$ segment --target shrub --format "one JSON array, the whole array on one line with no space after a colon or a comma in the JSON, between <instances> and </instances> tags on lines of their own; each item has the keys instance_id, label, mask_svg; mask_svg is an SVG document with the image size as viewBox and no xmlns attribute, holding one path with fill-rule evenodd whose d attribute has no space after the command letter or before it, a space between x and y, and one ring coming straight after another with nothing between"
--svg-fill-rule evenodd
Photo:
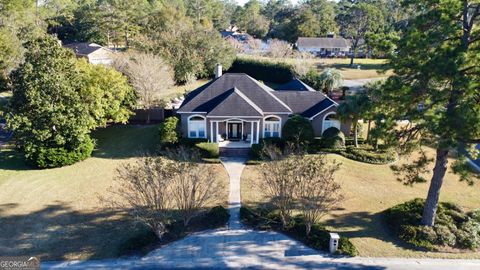
<instances>
[{"instance_id":1,"label":"shrub","mask_svg":"<svg viewBox=\"0 0 480 270\"><path fill-rule=\"evenodd\" d=\"M202 156L202 157L207 158L218 158L219 156L219 148L218 144L214 143L202 142L196 144L195 147L199 149Z\"/></svg>"},{"instance_id":2,"label":"shrub","mask_svg":"<svg viewBox=\"0 0 480 270\"><path fill-rule=\"evenodd\" d=\"M264 147L260 144L252 144L250 151L250 157L254 159L260 159L261 157L262 149Z\"/></svg>"},{"instance_id":3,"label":"shrub","mask_svg":"<svg viewBox=\"0 0 480 270\"><path fill-rule=\"evenodd\" d=\"M180 138L179 141L180 144L186 146L190 147L194 147L196 144L204 142L208 142L208 140L204 138Z\"/></svg>"},{"instance_id":4,"label":"shrub","mask_svg":"<svg viewBox=\"0 0 480 270\"><path fill-rule=\"evenodd\" d=\"M394 150L378 151L363 149L364 148L347 147L341 154L346 157L350 159L362 162L373 164L385 164L393 162L396 160L397 156L396 152Z\"/></svg>"},{"instance_id":5,"label":"shrub","mask_svg":"<svg viewBox=\"0 0 480 270\"><path fill-rule=\"evenodd\" d=\"M329 128L323 132L322 139L323 141L322 146L326 148L336 149L340 149L345 148L345 135L338 129L334 127Z\"/></svg>"},{"instance_id":6,"label":"shrub","mask_svg":"<svg viewBox=\"0 0 480 270\"><path fill-rule=\"evenodd\" d=\"M312 125L308 119L299 115L294 115L288 119L283 128L282 133L285 140L294 142L303 143L311 143L314 139L314 131Z\"/></svg>"},{"instance_id":7,"label":"shrub","mask_svg":"<svg viewBox=\"0 0 480 270\"><path fill-rule=\"evenodd\" d=\"M71 150L63 148L58 147L54 148L48 148L43 146L32 148L25 148L25 154L27 162L39 168L51 168L60 167L73 164L79 161L84 160L90 156L93 150L95 145L93 141L89 138L75 149Z\"/></svg>"},{"instance_id":8,"label":"shrub","mask_svg":"<svg viewBox=\"0 0 480 270\"><path fill-rule=\"evenodd\" d=\"M263 61L251 59L237 58L233 63L231 67L227 72L240 73L245 73L258 80L282 84L287 82L293 79L295 75L294 67L285 63L275 63L267 61Z\"/></svg>"},{"instance_id":9,"label":"shrub","mask_svg":"<svg viewBox=\"0 0 480 270\"><path fill-rule=\"evenodd\" d=\"M273 145L277 147L282 150L285 148L286 144L285 140L281 138L276 137L272 137L270 138L266 138L260 139L260 143L258 144L253 144L251 147L250 153L250 157L254 159L261 159L263 154L263 147L266 145Z\"/></svg>"},{"instance_id":10,"label":"shrub","mask_svg":"<svg viewBox=\"0 0 480 270\"><path fill-rule=\"evenodd\" d=\"M437 225L436 227L435 225L435 230L437 237L437 243L440 245L451 246L455 246L456 242L456 237L454 233L452 232L450 228L444 225Z\"/></svg>"},{"instance_id":11,"label":"shrub","mask_svg":"<svg viewBox=\"0 0 480 270\"><path fill-rule=\"evenodd\" d=\"M168 117L165 121L160 124L159 129L160 143L163 144L176 144L179 140L178 128L179 120L177 117L171 116L173 117Z\"/></svg>"},{"instance_id":12,"label":"shrub","mask_svg":"<svg viewBox=\"0 0 480 270\"><path fill-rule=\"evenodd\" d=\"M228 221L230 215L227 209L226 209L222 206L215 206L208 212L206 216L206 220L211 227L217 227L225 225Z\"/></svg>"},{"instance_id":13,"label":"shrub","mask_svg":"<svg viewBox=\"0 0 480 270\"><path fill-rule=\"evenodd\" d=\"M145 226L141 226L135 229L131 236L121 243L117 249L117 255L120 256L125 255L129 255L141 251L146 247L153 244L159 240L155 234L149 227Z\"/></svg>"},{"instance_id":14,"label":"shrub","mask_svg":"<svg viewBox=\"0 0 480 270\"><path fill-rule=\"evenodd\" d=\"M358 251L351 241L348 238L344 237L340 237L339 242L339 246L338 253L344 255L351 256L353 257L358 255Z\"/></svg>"},{"instance_id":15,"label":"shrub","mask_svg":"<svg viewBox=\"0 0 480 270\"><path fill-rule=\"evenodd\" d=\"M437 214L434 227L420 225L421 216L423 211L424 199L416 199L393 207L385 211L385 215L388 227L401 239L415 246L433 250L437 249L439 245L474 250L480 247L480 223L472 217L475 214L465 214L457 205L449 203L440 203L437 210Z\"/></svg>"}]
</instances>

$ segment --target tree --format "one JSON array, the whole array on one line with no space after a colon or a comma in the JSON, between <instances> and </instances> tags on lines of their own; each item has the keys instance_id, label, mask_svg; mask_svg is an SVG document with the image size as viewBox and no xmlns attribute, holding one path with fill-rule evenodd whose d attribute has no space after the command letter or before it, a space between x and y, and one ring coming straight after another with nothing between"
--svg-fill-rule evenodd
<instances>
[{"instance_id":1,"label":"tree","mask_svg":"<svg viewBox=\"0 0 480 270\"><path fill-rule=\"evenodd\" d=\"M167 61L174 71L174 80L178 83L185 83L198 77L204 78L212 75L215 65L219 62L226 70L230 67L235 57L235 52L233 47L226 41L221 36L216 30L207 29L200 25L194 25L183 15L171 7L159 11L145 29L142 38L137 40L136 45L138 49L157 54Z\"/></svg>"},{"instance_id":2,"label":"tree","mask_svg":"<svg viewBox=\"0 0 480 270\"><path fill-rule=\"evenodd\" d=\"M199 211L210 203L214 202L219 196L224 187L218 182L215 176L215 172L207 165L202 165L199 163L201 159L200 154L183 147L180 147L174 150L170 150L166 155L178 162L178 173L173 177L170 189L174 204L179 211L183 220L184 226L188 226L190 221Z\"/></svg>"},{"instance_id":3,"label":"tree","mask_svg":"<svg viewBox=\"0 0 480 270\"><path fill-rule=\"evenodd\" d=\"M344 102L340 104L338 108L338 112L341 118L346 119L352 120L353 127L354 133L354 143L355 147L358 147L358 122L365 114L369 110L371 102L366 92L362 92L352 96L348 96Z\"/></svg>"},{"instance_id":4,"label":"tree","mask_svg":"<svg viewBox=\"0 0 480 270\"><path fill-rule=\"evenodd\" d=\"M368 33L375 33L384 27L384 18L380 10L373 4L362 2L358 2L343 9L343 12L338 15L337 17L342 33L348 38L352 39L352 50L353 52L351 56L350 65L353 66L355 56L361 40L365 40Z\"/></svg>"},{"instance_id":5,"label":"tree","mask_svg":"<svg viewBox=\"0 0 480 270\"><path fill-rule=\"evenodd\" d=\"M94 68L83 61L78 63L72 52L61 47L56 38L46 35L25 43L25 61L16 70L11 73L12 89L13 94L7 116L7 123L14 132L18 146L24 153L27 161L40 168L51 167L57 167L71 164L89 157L93 149L94 145L89 135L90 131L98 126L102 126L111 121L126 122L131 113L130 109L134 101L132 95L133 91L127 83L126 78L114 70L99 66Z\"/></svg>"},{"instance_id":6,"label":"tree","mask_svg":"<svg viewBox=\"0 0 480 270\"><path fill-rule=\"evenodd\" d=\"M270 160L262 163L260 170L262 177L259 184L259 189L269 198L281 217L282 224L285 229L288 225L293 211L298 206L304 218L306 226L306 234L309 235L312 225L335 206L341 200L340 187L334 180L333 174L339 169L339 164L335 163L329 163L324 156L307 156L300 153L293 154L288 149L284 152L272 145L266 145L263 150Z\"/></svg>"},{"instance_id":7,"label":"tree","mask_svg":"<svg viewBox=\"0 0 480 270\"><path fill-rule=\"evenodd\" d=\"M295 196L305 222L307 238L310 234L312 226L317 222L325 215L329 213L343 198L340 192L341 189L339 184L335 182L334 174L338 170L340 165L334 162L331 164L327 161L324 155L318 156L305 156L297 160L298 180L298 185L295 190Z\"/></svg>"},{"instance_id":8,"label":"tree","mask_svg":"<svg viewBox=\"0 0 480 270\"><path fill-rule=\"evenodd\" d=\"M292 53L292 45L291 45L287 42L276 39L272 39L274 40L270 40L268 50L268 56L275 58L284 58L289 57Z\"/></svg>"},{"instance_id":9,"label":"tree","mask_svg":"<svg viewBox=\"0 0 480 270\"><path fill-rule=\"evenodd\" d=\"M157 237L161 239L167 230L167 226L171 223L171 209L173 203L169 188L173 177L178 173L178 164L174 161L161 157L153 157L148 155L138 159L133 163L127 163L117 169L117 174L115 181L119 184L109 189L114 196L110 196L102 199L113 207L123 209L127 209L129 215L138 221L150 227Z\"/></svg>"},{"instance_id":10,"label":"tree","mask_svg":"<svg viewBox=\"0 0 480 270\"><path fill-rule=\"evenodd\" d=\"M47 36L26 43L25 62L11 74L12 87L13 95L9 106L10 110L7 116L7 123L14 132L19 148L24 151L27 161L39 167L55 167L73 163L90 155L92 149L83 147L92 143L89 136L90 129L95 128L95 123L88 113L87 103L84 103L80 94L81 84L80 75L75 68L76 60L71 52L61 47L56 39ZM57 149L67 155L72 154L72 158L57 162L54 153L45 153L49 149ZM81 155L74 155L81 150ZM67 164L58 163L63 161Z\"/></svg>"},{"instance_id":11,"label":"tree","mask_svg":"<svg viewBox=\"0 0 480 270\"><path fill-rule=\"evenodd\" d=\"M378 94L381 98L381 110L387 120L409 119L410 124L401 126L388 132L396 137L397 147L406 154L426 143L436 149L435 163L428 193L421 221L422 225L433 226L442 186L448 166L448 155L456 148L471 144L480 143L480 98L478 92L478 84L480 77L480 47L477 43L480 39L479 23L480 5L477 1L459 0L447 2L429 0L427 1L408 1L409 7L418 12L408 22L409 27L405 29L396 45L397 49L395 54L391 56L390 65L395 75L391 76ZM420 159L410 164L394 167L399 173L405 173L401 179L407 184L426 181L420 173L426 170L429 160L422 154ZM458 151L459 158L452 166L453 172L460 174L460 179L472 184L474 179L467 169L464 151Z\"/></svg>"},{"instance_id":12,"label":"tree","mask_svg":"<svg viewBox=\"0 0 480 270\"><path fill-rule=\"evenodd\" d=\"M5 27L0 27L0 92L7 89L7 84L8 76L13 69L17 67L21 60L23 52L20 41L14 33Z\"/></svg>"},{"instance_id":13,"label":"tree","mask_svg":"<svg viewBox=\"0 0 480 270\"><path fill-rule=\"evenodd\" d=\"M256 38L262 38L268 33L269 27L269 21L261 13L261 3L257 0L251 0L242 7L239 6L235 12L233 22L241 29L245 31Z\"/></svg>"},{"instance_id":14,"label":"tree","mask_svg":"<svg viewBox=\"0 0 480 270\"><path fill-rule=\"evenodd\" d=\"M328 68L323 71L320 74L318 78L319 82L322 87L321 89L327 94L331 96L333 89L337 88L337 87L341 86L342 80L342 74L336 69L332 68Z\"/></svg>"},{"instance_id":15,"label":"tree","mask_svg":"<svg viewBox=\"0 0 480 270\"><path fill-rule=\"evenodd\" d=\"M112 68L101 65L91 65L84 58L77 62L77 67L80 73L82 86L80 90L80 94L86 107L87 111L94 122L94 127L106 126L108 122L122 123L126 123L131 115L136 103L137 96L134 89L129 84L126 77L119 72Z\"/></svg>"},{"instance_id":16,"label":"tree","mask_svg":"<svg viewBox=\"0 0 480 270\"><path fill-rule=\"evenodd\" d=\"M260 172L262 176L261 180L259 184L259 188L267 197L271 199L272 203L279 213L283 227L286 228L290 220L295 200L295 187L299 184L296 182L298 173L297 166L298 166L297 157L292 157L284 158L280 150L273 146L267 145L268 149L264 149L264 152L269 153L270 158L274 158L275 159L264 163L260 166Z\"/></svg>"},{"instance_id":17,"label":"tree","mask_svg":"<svg viewBox=\"0 0 480 270\"><path fill-rule=\"evenodd\" d=\"M146 122L150 124L150 114L149 110L159 103L159 97L161 93L167 91L174 85L173 74L169 65L160 57L151 53L138 53L135 52L118 55L114 62L114 66L128 77L130 82L134 88L139 99L139 105L148 111Z\"/></svg>"}]
</instances>

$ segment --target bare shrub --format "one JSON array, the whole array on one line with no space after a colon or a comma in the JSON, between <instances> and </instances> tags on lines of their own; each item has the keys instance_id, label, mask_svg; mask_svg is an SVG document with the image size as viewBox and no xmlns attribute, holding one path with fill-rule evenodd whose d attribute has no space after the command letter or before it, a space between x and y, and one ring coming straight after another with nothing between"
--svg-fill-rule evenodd
<instances>
[{"instance_id":1,"label":"bare shrub","mask_svg":"<svg viewBox=\"0 0 480 270\"><path fill-rule=\"evenodd\" d=\"M145 109L149 109L160 103L159 97L161 93L169 89L174 86L173 72L169 65L159 56L149 53L143 53L131 52L133 53L118 54L113 62L113 66L128 77L130 82L135 89L139 98L139 104ZM150 120L150 116L147 114L147 124Z\"/></svg>"},{"instance_id":2,"label":"bare shrub","mask_svg":"<svg viewBox=\"0 0 480 270\"><path fill-rule=\"evenodd\" d=\"M151 228L158 238L162 238L171 219L171 209L173 205L168 189L174 176L179 173L177 162L162 157L158 157L145 156L132 163L125 164L117 169L116 188L111 189L112 196L106 200L113 206L128 210L128 214L137 221L145 224Z\"/></svg>"},{"instance_id":3,"label":"bare shrub","mask_svg":"<svg viewBox=\"0 0 480 270\"><path fill-rule=\"evenodd\" d=\"M272 39L271 41L270 39L269 45L268 56L275 58L282 58L291 57L293 52L292 45L288 42L276 39Z\"/></svg>"},{"instance_id":4,"label":"bare shrub","mask_svg":"<svg viewBox=\"0 0 480 270\"><path fill-rule=\"evenodd\" d=\"M309 235L313 224L317 222L337 205L343 198L340 192L340 185L334 181L334 174L339 168L339 164L334 162L330 164L322 154L321 156L305 156L298 160L299 175L297 175L298 179L298 184L295 189L295 196L298 206L301 211L304 218L306 229L306 235Z\"/></svg>"},{"instance_id":5,"label":"bare shrub","mask_svg":"<svg viewBox=\"0 0 480 270\"><path fill-rule=\"evenodd\" d=\"M279 213L283 228L287 227L291 218L293 210L299 209L304 218L306 229L306 234L309 235L312 225L317 222L337 205L341 201L343 197L340 193L340 185L334 181L334 174L339 168L339 164L328 162L324 156L308 156L300 154L289 154L273 146L267 146L263 151L265 155L270 157L269 161L264 162L260 167L259 171L262 177L258 187L270 200L274 207Z\"/></svg>"}]
</instances>

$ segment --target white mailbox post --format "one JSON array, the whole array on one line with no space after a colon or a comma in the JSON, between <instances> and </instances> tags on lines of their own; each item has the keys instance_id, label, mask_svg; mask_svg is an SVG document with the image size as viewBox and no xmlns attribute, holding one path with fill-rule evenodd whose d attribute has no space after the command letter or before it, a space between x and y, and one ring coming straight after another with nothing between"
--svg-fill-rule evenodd
<instances>
[{"instance_id":1,"label":"white mailbox post","mask_svg":"<svg viewBox=\"0 0 480 270\"><path fill-rule=\"evenodd\" d=\"M335 253L338 249L340 236L336 233L330 233L330 243L329 247L330 253Z\"/></svg>"}]
</instances>

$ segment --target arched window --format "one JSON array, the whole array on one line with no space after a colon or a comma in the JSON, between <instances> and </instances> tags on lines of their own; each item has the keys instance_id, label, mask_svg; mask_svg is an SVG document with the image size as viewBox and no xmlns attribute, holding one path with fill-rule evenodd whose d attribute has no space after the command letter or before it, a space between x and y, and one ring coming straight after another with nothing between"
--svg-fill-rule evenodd
<instances>
[{"instance_id":1,"label":"arched window","mask_svg":"<svg viewBox=\"0 0 480 270\"><path fill-rule=\"evenodd\" d=\"M273 116L266 116L264 120L264 138L275 137L280 137L281 120L279 117Z\"/></svg>"},{"instance_id":2,"label":"arched window","mask_svg":"<svg viewBox=\"0 0 480 270\"><path fill-rule=\"evenodd\" d=\"M197 115L193 115L188 118L188 137L191 138L206 138L206 120L203 116Z\"/></svg>"},{"instance_id":3,"label":"arched window","mask_svg":"<svg viewBox=\"0 0 480 270\"><path fill-rule=\"evenodd\" d=\"M329 112L331 113L326 114L323 121L322 133L327 129L331 127L336 127L334 128L340 129L340 122L335 112Z\"/></svg>"}]
</instances>

